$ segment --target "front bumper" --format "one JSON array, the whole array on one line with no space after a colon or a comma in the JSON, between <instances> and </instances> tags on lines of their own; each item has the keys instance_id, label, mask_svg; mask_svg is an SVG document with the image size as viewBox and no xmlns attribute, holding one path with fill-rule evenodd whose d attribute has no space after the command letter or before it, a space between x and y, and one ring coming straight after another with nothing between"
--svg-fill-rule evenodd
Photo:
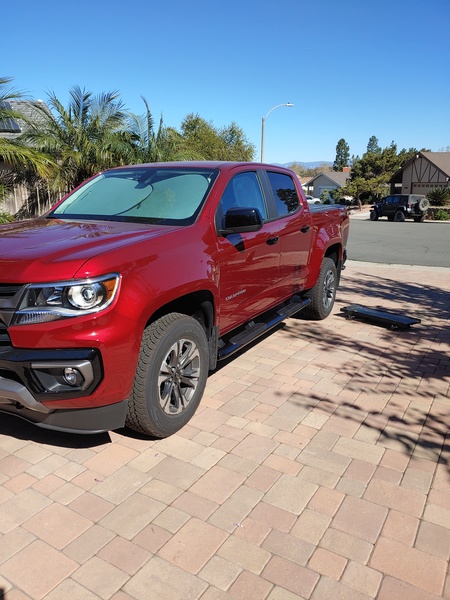
<instances>
[{"instance_id":1,"label":"front bumper","mask_svg":"<svg viewBox=\"0 0 450 600\"><path fill-rule=\"evenodd\" d=\"M114 429L124 426L127 401L102 406L89 405L89 397L103 380L103 369L100 354L97 349L82 349L38 350L15 349L10 346L1 348L0 353L0 412L14 414L43 427L66 431L91 433ZM72 408L79 398L84 408ZM51 402L58 400L58 408L52 408ZM67 409L60 405L69 400Z\"/></svg>"},{"instance_id":2,"label":"front bumper","mask_svg":"<svg viewBox=\"0 0 450 600\"><path fill-rule=\"evenodd\" d=\"M110 405L85 409L63 409L51 410L46 413L41 412L8 402L3 404L0 397L0 412L12 414L21 418L42 428L70 433L83 434L94 434L121 428L125 425L125 421L127 409L127 400Z\"/></svg>"}]
</instances>

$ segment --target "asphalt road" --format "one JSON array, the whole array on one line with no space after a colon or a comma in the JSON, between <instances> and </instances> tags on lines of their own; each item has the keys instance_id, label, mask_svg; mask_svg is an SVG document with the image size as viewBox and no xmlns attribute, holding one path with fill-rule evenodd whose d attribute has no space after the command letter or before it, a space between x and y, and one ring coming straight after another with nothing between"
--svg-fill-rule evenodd
<instances>
[{"instance_id":1,"label":"asphalt road","mask_svg":"<svg viewBox=\"0 0 450 600\"><path fill-rule=\"evenodd\" d=\"M440 222L432 222L416 223L412 221L406 221L402 223L391 222L381 219L372 223L368 218L351 218L350 235L348 245L348 258L352 260L379 263L442 267L450 267L450 223Z\"/></svg>"}]
</instances>

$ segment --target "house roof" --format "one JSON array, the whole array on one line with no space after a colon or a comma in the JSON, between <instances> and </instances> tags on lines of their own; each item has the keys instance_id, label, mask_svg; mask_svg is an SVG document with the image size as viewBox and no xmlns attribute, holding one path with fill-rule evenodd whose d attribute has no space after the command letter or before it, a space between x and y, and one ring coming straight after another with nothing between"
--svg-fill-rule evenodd
<instances>
[{"instance_id":1,"label":"house roof","mask_svg":"<svg viewBox=\"0 0 450 600\"><path fill-rule=\"evenodd\" d=\"M450 152L421 152L422 155L439 169L447 176L450 176Z\"/></svg>"},{"instance_id":2,"label":"house roof","mask_svg":"<svg viewBox=\"0 0 450 600\"><path fill-rule=\"evenodd\" d=\"M414 161L421 156L431 163L442 172L445 176L450 177L450 152L433 152L421 151L416 154L399 169L391 178L390 183L401 183L402 179L402 174L405 168L409 166Z\"/></svg>"},{"instance_id":3,"label":"house roof","mask_svg":"<svg viewBox=\"0 0 450 600\"><path fill-rule=\"evenodd\" d=\"M329 179L331 183L339 187L341 187L345 185L347 181L350 176L350 172L339 172L331 171L329 172L322 172L317 175L308 181L305 185L311 185L319 177L323 176Z\"/></svg>"}]
</instances>

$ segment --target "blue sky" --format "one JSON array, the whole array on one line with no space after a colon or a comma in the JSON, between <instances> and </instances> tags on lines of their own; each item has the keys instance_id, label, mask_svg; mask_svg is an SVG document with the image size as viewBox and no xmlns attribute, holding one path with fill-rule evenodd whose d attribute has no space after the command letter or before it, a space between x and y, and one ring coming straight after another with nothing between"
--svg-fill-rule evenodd
<instances>
[{"instance_id":1,"label":"blue sky","mask_svg":"<svg viewBox=\"0 0 450 600\"><path fill-rule=\"evenodd\" d=\"M2 6L2 57L0 75L14 77L14 86L32 98L45 100L50 90L66 105L70 88L75 84L95 93L118 90L128 109L140 115L145 109L140 96L145 96L156 119L162 115L166 125L178 128L186 114L196 113L219 128L236 121L256 148L256 159L260 156L261 120L274 105L291 102L294 108L280 107L271 113L265 124L265 161L272 162L335 160L337 140L345 138L353 155L363 155L370 137L375 134L382 148L396 141L398 149L414 147L440 151L450 146L450 0L311 0L307 1L233 0L214 2L203 0L127 0L79 0L71 3L58 0L41 0L22 4L7 2Z\"/></svg>"}]
</instances>

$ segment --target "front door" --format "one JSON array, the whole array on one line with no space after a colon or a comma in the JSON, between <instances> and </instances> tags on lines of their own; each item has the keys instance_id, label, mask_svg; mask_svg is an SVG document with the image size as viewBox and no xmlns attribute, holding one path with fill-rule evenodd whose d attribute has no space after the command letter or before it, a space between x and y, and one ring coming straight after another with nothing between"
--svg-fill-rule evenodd
<instances>
[{"instance_id":1,"label":"front door","mask_svg":"<svg viewBox=\"0 0 450 600\"><path fill-rule=\"evenodd\" d=\"M278 230L279 226L278 222L267 222L268 211L256 172L245 171L235 175L226 188L219 204L216 215L216 223L219 229L221 220L229 208L238 207L258 208L264 221L262 229L256 232L250 232L219 237L218 245L220 277L220 309L221 335L233 328L252 319L255 315L265 311L277 303L279 292L279 260L280 250Z\"/></svg>"}]
</instances>

